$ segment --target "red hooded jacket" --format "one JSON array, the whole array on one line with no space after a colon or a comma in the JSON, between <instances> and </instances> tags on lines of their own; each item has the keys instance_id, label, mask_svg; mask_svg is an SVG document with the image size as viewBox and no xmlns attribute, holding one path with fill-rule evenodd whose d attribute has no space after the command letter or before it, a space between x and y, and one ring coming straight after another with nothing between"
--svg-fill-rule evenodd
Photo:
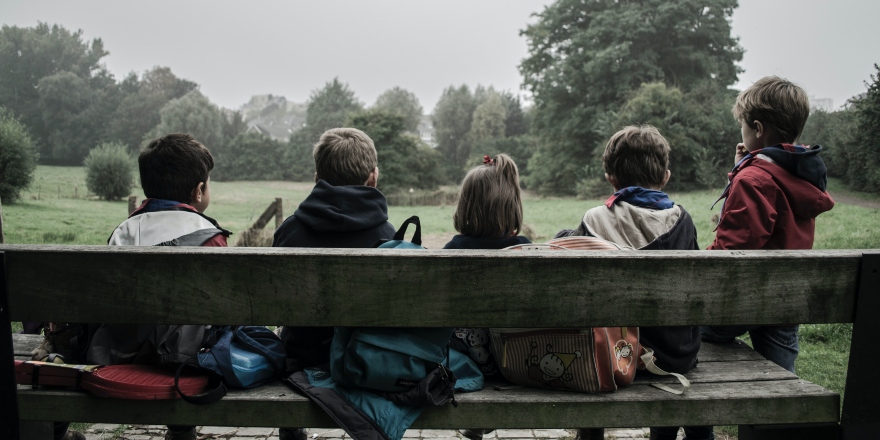
<instances>
[{"instance_id":1,"label":"red hooded jacket","mask_svg":"<svg viewBox=\"0 0 880 440\"><path fill-rule=\"evenodd\" d=\"M787 144L754 152L755 156L746 159L730 173L731 184L726 192L727 198L723 206L714 242L707 249L737 250L756 249L811 249L814 241L815 219L818 215L831 209L835 203L825 190L826 176L825 166L818 154L821 150L820 145L803 152L795 152Z\"/></svg>"}]
</instances>

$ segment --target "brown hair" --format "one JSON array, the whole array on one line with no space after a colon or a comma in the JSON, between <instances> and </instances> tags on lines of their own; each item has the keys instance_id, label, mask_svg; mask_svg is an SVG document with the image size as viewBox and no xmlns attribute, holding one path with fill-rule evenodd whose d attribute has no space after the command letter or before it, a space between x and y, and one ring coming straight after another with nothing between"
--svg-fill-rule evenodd
<instances>
[{"instance_id":1,"label":"brown hair","mask_svg":"<svg viewBox=\"0 0 880 440\"><path fill-rule=\"evenodd\" d=\"M519 233L522 227L523 214L518 169L513 160L505 154L499 154L493 159L484 161L484 164L471 169L462 181L459 200L453 218L455 230L467 236L502 238Z\"/></svg>"},{"instance_id":2,"label":"brown hair","mask_svg":"<svg viewBox=\"0 0 880 440\"><path fill-rule=\"evenodd\" d=\"M377 153L372 139L362 131L354 128L334 128L323 133L318 143L314 145L313 153L316 169L316 179L322 179L335 186L350 185L363 185L367 180L378 164Z\"/></svg>"},{"instance_id":3,"label":"brown hair","mask_svg":"<svg viewBox=\"0 0 880 440\"><path fill-rule=\"evenodd\" d=\"M628 126L614 134L607 142L603 156L603 165L605 172L614 177L620 189L630 186L657 187L663 185L669 165L670 146L667 141L654 126L646 125L634 126Z\"/></svg>"},{"instance_id":4,"label":"brown hair","mask_svg":"<svg viewBox=\"0 0 880 440\"><path fill-rule=\"evenodd\" d=\"M759 121L767 128L774 129L783 142L793 143L799 138L808 119L810 110L809 99L806 93L802 88L787 80L774 76L769 76L760 79L739 94L732 109L733 114L737 121L744 122L753 129L757 128L753 121Z\"/></svg>"},{"instance_id":5,"label":"brown hair","mask_svg":"<svg viewBox=\"0 0 880 440\"><path fill-rule=\"evenodd\" d=\"M171 200L183 203L190 203L192 191L202 182L207 184L210 172L214 166L213 157L207 148L188 134L169 134L153 140L139 153L138 161L141 184L146 197Z\"/></svg>"}]
</instances>

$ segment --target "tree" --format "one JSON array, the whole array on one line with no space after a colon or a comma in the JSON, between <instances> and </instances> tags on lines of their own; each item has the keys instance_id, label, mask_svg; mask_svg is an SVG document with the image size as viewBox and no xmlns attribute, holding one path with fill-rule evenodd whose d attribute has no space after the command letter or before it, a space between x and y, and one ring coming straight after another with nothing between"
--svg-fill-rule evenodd
<instances>
[{"instance_id":1,"label":"tree","mask_svg":"<svg viewBox=\"0 0 880 440\"><path fill-rule=\"evenodd\" d=\"M419 139L405 130L405 121L403 117L375 109L353 116L349 125L365 132L373 141L376 147L380 171L379 188L386 194L411 188L430 189L436 188L441 179L439 167L440 155L432 149L422 144Z\"/></svg>"},{"instance_id":2,"label":"tree","mask_svg":"<svg viewBox=\"0 0 880 440\"><path fill-rule=\"evenodd\" d=\"M482 101L474 110L472 118L471 128L468 135L471 142L478 142L483 140L504 137L506 127L505 123L507 116L507 110L500 94L490 88Z\"/></svg>"},{"instance_id":3,"label":"tree","mask_svg":"<svg viewBox=\"0 0 880 440\"><path fill-rule=\"evenodd\" d=\"M878 138L880 138L880 67L875 63L876 75L871 75L871 83L866 84L868 88L863 98L854 101L856 131L853 140L855 144L846 150L847 172L844 178L848 186L853 189L880 192L880 151L877 147Z\"/></svg>"},{"instance_id":4,"label":"tree","mask_svg":"<svg viewBox=\"0 0 880 440\"><path fill-rule=\"evenodd\" d=\"M730 112L735 96L732 91L717 91L713 93L704 90L696 91L686 94L677 88L668 86L662 82L643 84L632 96L617 114L613 124L606 133L605 138L627 125L651 125L657 128L670 144L670 167L672 175L667 189L681 190L721 186L725 180L726 170L730 168L731 150L742 138ZM602 165L597 153L596 169Z\"/></svg>"},{"instance_id":5,"label":"tree","mask_svg":"<svg viewBox=\"0 0 880 440\"><path fill-rule=\"evenodd\" d=\"M404 118L404 126L407 131L414 133L418 133L418 126L421 121L423 113L423 109L414 93L413 93L397 86L382 93L377 99L373 107L374 109L397 115Z\"/></svg>"},{"instance_id":6,"label":"tree","mask_svg":"<svg viewBox=\"0 0 880 440\"><path fill-rule=\"evenodd\" d=\"M288 148L284 155L285 169L285 178L296 180L313 180L315 171L312 153L312 148L326 130L345 126L354 115L362 111L363 105L356 97L353 91L345 84L335 78L330 82L326 83L323 88L315 90L311 93L307 106L305 126L291 135Z\"/></svg>"},{"instance_id":7,"label":"tree","mask_svg":"<svg viewBox=\"0 0 880 440\"><path fill-rule=\"evenodd\" d=\"M118 143L105 143L91 150L83 163L86 170L86 183L89 191L106 200L117 200L130 194L133 183L133 164L126 147Z\"/></svg>"},{"instance_id":8,"label":"tree","mask_svg":"<svg viewBox=\"0 0 880 440\"><path fill-rule=\"evenodd\" d=\"M437 142L437 149L443 157L447 168L446 172L448 180L458 180L463 173L463 169L471 151L468 135L471 129L473 114L477 104L474 98L466 84L459 87L451 86L445 89L434 109L432 118L435 131L434 135Z\"/></svg>"},{"instance_id":9,"label":"tree","mask_svg":"<svg viewBox=\"0 0 880 440\"><path fill-rule=\"evenodd\" d=\"M634 90L644 83L660 81L686 92L705 83L721 89L734 83L740 70L735 63L742 58L743 51L730 35L730 18L737 4L736 0L645 0L625 1L602 0L587 2L576 0L559 0L538 14L538 21L521 32L528 39L529 55L520 65L526 88L531 92L536 106L534 126L543 141L533 159L530 180L534 186L546 191L572 192L584 166L589 163L604 131L601 123L606 122L605 112L617 110Z\"/></svg>"},{"instance_id":10,"label":"tree","mask_svg":"<svg viewBox=\"0 0 880 440\"><path fill-rule=\"evenodd\" d=\"M115 82L112 76L99 61L107 54L100 39L94 39L89 43L82 41L82 31L71 32L61 26L39 23L35 28L22 28L4 25L0 31L0 66L4 66L0 79L0 102L16 114L35 136L43 153L42 159L62 163L79 163L90 145L101 139L94 133L100 133L107 111L115 107Z\"/></svg>"},{"instance_id":11,"label":"tree","mask_svg":"<svg viewBox=\"0 0 880 440\"><path fill-rule=\"evenodd\" d=\"M37 164L38 155L36 146L29 134L26 127L17 120L12 113L0 106L0 200L11 203L19 199L21 191L29 186L33 179L33 173Z\"/></svg>"},{"instance_id":12,"label":"tree","mask_svg":"<svg viewBox=\"0 0 880 440\"><path fill-rule=\"evenodd\" d=\"M227 181L246 180L250 181L261 180L274 180L283 178L282 159L286 144L256 133L242 133L236 135L222 152L215 157L215 172L212 173L212 177L216 174L218 178Z\"/></svg>"},{"instance_id":13,"label":"tree","mask_svg":"<svg viewBox=\"0 0 880 440\"><path fill-rule=\"evenodd\" d=\"M522 108L521 101L519 97L509 92L504 92L500 95L504 104L506 113L505 126L505 131L504 135L507 137L523 135L529 133L529 121L525 113Z\"/></svg>"},{"instance_id":14,"label":"tree","mask_svg":"<svg viewBox=\"0 0 880 440\"><path fill-rule=\"evenodd\" d=\"M833 112L827 112L821 109L812 111L799 141L807 145L821 145L823 149L822 157L827 167L829 177L840 177L847 181L848 165L847 155L856 143L855 135L858 131L856 125L857 113L855 108L848 108Z\"/></svg>"},{"instance_id":15,"label":"tree","mask_svg":"<svg viewBox=\"0 0 880 440\"><path fill-rule=\"evenodd\" d=\"M160 111L160 123L152 129L144 139L145 143L153 139L171 133L186 133L191 135L215 154L221 154L225 145L223 133L224 117L218 107L210 102L198 89L194 89L182 97L168 102Z\"/></svg>"},{"instance_id":16,"label":"tree","mask_svg":"<svg viewBox=\"0 0 880 440\"><path fill-rule=\"evenodd\" d=\"M198 87L196 83L179 78L172 73L170 68L157 66L143 74L141 79L134 73L129 74L119 85L120 95L120 102L108 119L105 131L105 138L122 143L128 147L130 152L138 152L146 134L152 129L158 125L161 119L159 112L169 101L182 97Z\"/></svg>"}]
</instances>

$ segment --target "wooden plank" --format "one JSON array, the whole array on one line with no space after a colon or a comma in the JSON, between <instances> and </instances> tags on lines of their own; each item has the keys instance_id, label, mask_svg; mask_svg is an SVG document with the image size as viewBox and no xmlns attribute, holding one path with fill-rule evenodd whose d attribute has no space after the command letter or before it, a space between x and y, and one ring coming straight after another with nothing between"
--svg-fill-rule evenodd
<instances>
[{"instance_id":1,"label":"wooden plank","mask_svg":"<svg viewBox=\"0 0 880 440\"><path fill-rule=\"evenodd\" d=\"M30 357L33 350L37 348L44 339L43 335L16 334L12 334L13 348L13 352L16 357L23 356Z\"/></svg>"},{"instance_id":2,"label":"wooden plank","mask_svg":"<svg viewBox=\"0 0 880 440\"><path fill-rule=\"evenodd\" d=\"M270 204L252 226L251 229L260 230L264 228L272 218L276 216L277 207L277 203L278 199L277 199Z\"/></svg>"},{"instance_id":3,"label":"wooden plank","mask_svg":"<svg viewBox=\"0 0 880 440\"><path fill-rule=\"evenodd\" d=\"M710 362L701 362L685 376L693 383L726 382L756 382L774 380L797 380L797 376L774 363L765 359L750 361ZM639 372L636 379L636 383L657 383L678 384L678 380L672 376L655 376Z\"/></svg>"},{"instance_id":4,"label":"wooden plank","mask_svg":"<svg viewBox=\"0 0 880 440\"><path fill-rule=\"evenodd\" d=\"M24 321L109 322L188 324L232 323L261 325L420 326L567 327L625 325L754 324L851 322L861 253L854 251L779 251L575 252L421 251L267 248L183 248L5 245L8 260L13 318Z\"/></svg>"},{"instance_id":5,"label":"wooden plank","mask_svg":"<svg viewBox=\"0 0 880 440\"><path fill-rule=\"evenodd\" d=\"M837 422L839 415L839 395L801 379L749 383L736 382L696 384L684 396L676 396L645 385L635 385L614 393L590 394L555 392L526 388L501 392L490 390L457 395L460 407L428 408L412 427L434 429L473 426L505 428L612 427L677 425L762 424L809 422ZM220 421L231 426L303 426L328 428L336 425L318 407L277 382L251 391L233 391L219 402L204 406L194 406L181 401L127 401L121 406L115 399L91 397L83 393L67 391L19 389L19 399L24 420L51 420L61 418L74 421L108 423L216 425Z\"/></svg>"},{"instance_id":6,"label":"wooden plank","mask_svg":"<svg viewBox=\"0 0 880 440\"><path fill-rule=\"evenodd\" d=\"M714 362L745 361L752 360L763 360L764 358L741 340L737 339L734 343L724 343L702 342L698 357L699 363Z\"/></svg>"},{"instance_id":7,"label":"wooden plank","mask_svg":"<svg viewBox=\"0 0 880 440\"><path fill-rule=\"evenodd\" d=\"M845 400L841 422L841 439L880 439L880 402L877 397L880 393L880 382L873 368L880 362L880 355L876 348L876 339L880 331L880 264L880 253L864 254L862 262L857 314L853 329L845 390Z\"/></svg>"},{"instance_id":8,"label":"wooden plank","mask_svg":"<svg viewBox=\"0 0 880 440\"><path fill-rule=\"evenodd\" d=\"M16 395L16 388L14 364L9 360L13 358L14 352L12 340L11 324L5 260L5 254L0 250L0 396L2 396L4 409L0 413L0 438L7 439L18 439L20 426L19 421L19 410L17 402L12 397Z\"/></svg>"},{"instance_id":9,"label":"wooden plank","mask_svg":"<svg viewBox=\"0 0 880 440\"><path fill-rule=\"evenodd\" d=\"M283 213L283 202L282 198L275 198L275 229L279 228L281 224L282 224L284 220Z\"/></svg>"}]
</instances>

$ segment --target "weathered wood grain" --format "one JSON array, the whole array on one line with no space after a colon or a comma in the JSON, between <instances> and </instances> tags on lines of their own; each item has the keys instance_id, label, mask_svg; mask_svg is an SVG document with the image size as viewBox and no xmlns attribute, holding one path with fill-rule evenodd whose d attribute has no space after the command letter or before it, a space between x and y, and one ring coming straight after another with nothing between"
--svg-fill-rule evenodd
<instances>
[{"instance_id":1,"label":"weathered wood grain","mask_svg":"<svg viewBox=\"0 0 880 440\"><path fill-rule=\"evenodd\" d=\"M574 327L618 325L753 324L852 322L860 251L787 251L569 252L425 251L233 248L224 249L79 246L38 246L4 245L0 249L6 253L13 319L36 321L59 319L84 322L182 323L228 323L270 325L423 326Z\"/></svg>"},{"instance_id":2,"label":"weathered wood grain","mask_svg":"<svg viewBox=\"0 0 880 440\"><path fill-rule=\"evenodd\" d=\"M727 343L722 343L702 342L698 357L699 363L714 362L743 361L754 360L763 360L764 358L741 340L735 342Z\"/></svg>"},{"instance_id":3,"label":"weathered wood grain","mask_svg":"<svg viewBox=\"0 0 880 440\"><path fill-rule=\"evenodd\" d=\"M614 393L600 394L585 394L524 388L500 392L491 390L457 395L460 407L429 408L415 423L414 428L458 428L464 426L490 426L506 428L613 427L670 425L758 424L813 422L836 422L839 414L839 395L800 379L750 383L731 382L696 384L683 396L675 396L646 385L635 385ZM254 390L232 392L220 402L205 406L194 406L181 401L126 401L124 406L113 399L92 397L79 392L44 390L33 391L25 387L18 387L23 420L51 420L62 418L75 421L109 423L227 425L232 426L290 426L335 427L333 423L317 406L278 383Z\"/></svg>"},{"instance_id":4,"label":"weathered wood grain","mask_svg":"<svg viewBox=\"0 0 880 440\"><path fill-rule=\"evenodd\" d=\"M15 356L26 356L30 357L33 350L39 346L43 339L42 335L12 334L13 348L13 352Z\"/></svg>"}]
</instances>

